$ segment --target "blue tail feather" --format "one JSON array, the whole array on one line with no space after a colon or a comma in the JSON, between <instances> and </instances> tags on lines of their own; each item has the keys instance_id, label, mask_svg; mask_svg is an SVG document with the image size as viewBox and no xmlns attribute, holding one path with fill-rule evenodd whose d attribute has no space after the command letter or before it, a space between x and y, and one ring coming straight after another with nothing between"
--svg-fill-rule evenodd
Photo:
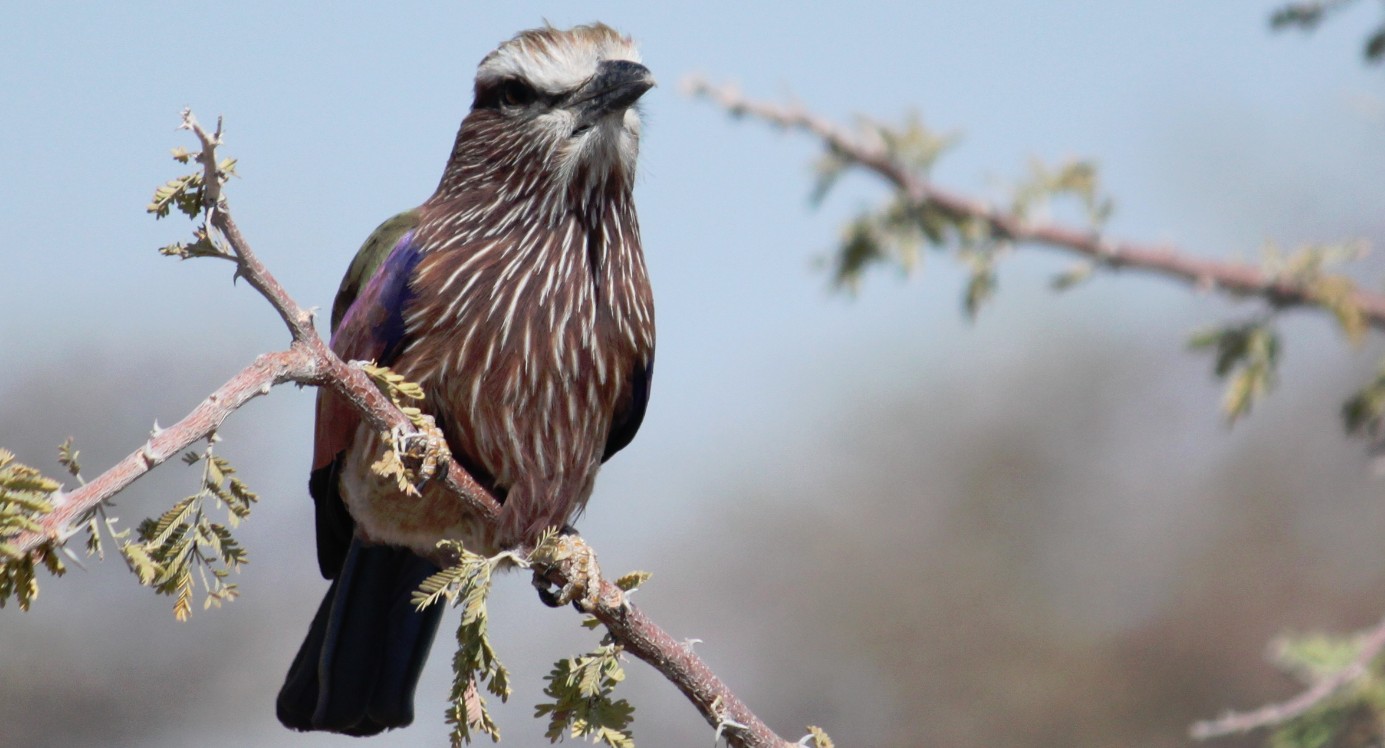
<instances>
[{"instance_id":1,"label":"blue tail feather","mask_svg":"<svg viewBox=\"0 0 1385 748\"><path fill-rule=\"evenodd\" d=\"M414 693L444 609L438 604L418 612L409 600L424 579L439 569L406 549L368 545L353 538L340 569L315 616L307 636L291 666L277 701L277 715L285 726L299 730L319 730L355 735L370 735L412 723Z\"/></svg>"}]
</instances>

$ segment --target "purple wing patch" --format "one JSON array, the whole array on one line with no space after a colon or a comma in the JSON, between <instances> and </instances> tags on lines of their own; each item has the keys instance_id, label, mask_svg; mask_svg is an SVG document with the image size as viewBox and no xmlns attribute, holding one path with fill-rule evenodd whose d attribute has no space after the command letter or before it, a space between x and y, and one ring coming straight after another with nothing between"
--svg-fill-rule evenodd
<instances>
[{"instance_id":1,"label":"purple wing patch","mask_svg":"<svg viewBox=\"0 0 1385 748\"><path fill-rule=\"evenodd\" d=\"M403 236L348 309L332 339L332 349L345 360L373 360L382 365L389 365L403 347L405 331L404 308L414 296L409 280L422 255L413 241L416 232L410 231Z\"/></svg>"},{"instance_id":2,"label":"purple wing patch","mask_svg":"<svg viewBox=\"0 0 1385 748\"><path fill-rule=\"evenodd\" d=\"M414 294L409 282L422 254L413 241L415 233L411 231L404 235L352 303L332 337L331 348L344 360L373 360L382 365L390 365L406 344L404 310ZM322 468L348 447L358 421L356 412L336 394L324 389L319 391L313 468Z\"/></svg>"}]
</instances>

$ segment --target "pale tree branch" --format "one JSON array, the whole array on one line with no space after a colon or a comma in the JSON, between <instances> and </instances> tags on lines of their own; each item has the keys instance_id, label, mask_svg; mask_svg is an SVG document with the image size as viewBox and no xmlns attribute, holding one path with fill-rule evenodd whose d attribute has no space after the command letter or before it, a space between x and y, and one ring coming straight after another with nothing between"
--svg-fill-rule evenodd
<instances>
[{"instance_id":1,"label":"pale tree branch","mask_svg":"<svg viewBox=\"0 0 1385 748\"><path fill-rule=\"evenodd\" d=\"M299 306L261 263L244 238L221 197L222 178L217 161L216 150L221 144L222 126L219 118L215 132L209 133L203 128L189 109L183 109L181 128L192 131L201 143L202 149L196 158L203 168L203 204L210 224L224 236L238 263L237 277L243 278L266 298L281 316L288 327L294 342L310 345L315 341L317 347L331 355L314 329L312 312Z\"/></svg>"},{"instance_id":2,"label":"pale tree branch","mask_svg":"<svg viewBox=\"0 0 1385 748\"><path fill-rule=\"evenodd\" d=\"M795 745L776 734L694 653L689 643L677 641L651 620L640 610L626 602L614 585L603 580L598 603L591 612L607 629L613 638L630 652L659 671L690 700L709 723L718 729L729 745L750 748L784 748Z\"/></svg>"},{"instance_id":3,"label":"pale tree branch","mask_svg":"<svg viewBox=\"0 0 1385 748\"><path fill-rule=\"evenodd\" d=\"M197 135L203 149L198 158L204 169L204 206L208 225L223 236L237 264L237 274L269 301L287 325L293 342L288 350L259 356L173 426L157 430L145 444L104 473L63 497L60 506L40 519L42 532L23 534L12 543L19 553L29 553L47 540L64 541L73 533L72 523L158 465L201 440L211 437L228 416L256 397L285 382L329 388L350 402L367 424L382 432L395 431L406 436L422 433L361 368L339 358L314 330L312 312L298 305L259 260L239 230L220 191L221 177L215 153L221 139L221 126L209 134L189 111L183 112L183 127ZM729 745L738 748L787 748L794 745L770 730L699 657L626 600L621 590L603 579L596 604L590 611L625 649L651 665L685 694L712 726L718 729ZM445 474L434 478L483 521L497 522L501 504L452 459ZM561 587L570 581L564 568L547 569L547 579Z\"/></svg>"},{"instance_id":4,"label":"pale tree branch","mask_svg":"<svg viewBox=\"0 0 1385 748\"><path fill-rule=\"evenodd\" d=\"M982 221L995 235L1018 244L1035 244L1079 255L1104 268L1136 270L1185 282L1199 289L1224 291L1232 295L1259 297L1277 308L1304 306L1328 309L1327 300L1309 284L1278 276L1249 264L1210 260L1191 256L1171 246L1110 240L1094 230L1027 218L994 207L985 201L935 185L889 153L882 142L872 142L798 105L780 105L744 96L733 86L717 86L697 76L684 81L684 89L692 96L707 99L735 117L749 116L782 129L805 132L817 138L835 155L874 173L917 205L929 205L953 217ZM1366 323L1379 330L1385 330L1385 296L1352 286L1344 301L1359 310Z\"/></svg>"},{"instance_id":5,"label":"pale tree branch","mask_svg":"<svg viewBox=\"0 0 1385 748\"><path fill-rule=\"evenodd\" d=\"M1258 298L1275 308L1302 306L1336 313L1344 304L1357 310L1365 323L1376 330L1385 330L1385 297L1350 284L1342 296L1330 296L1310 281L1267 271L1249 264L1200 259L1171 246L1111 240L1093 228L1081 228L1044 220L1034 220L1015 212L997 208L986 201L935 185L927 176L892 153L883 140L847 129L796 104L781 105L745 96L732 86L716 86L697 76L684 81L684 90L691 96L707 99L733 117L750 117L780 129L805 133L819 140L834 158L880 177L912 206L932 208L953 219L982 223L993 236L1020 245L1038 245L1078 255L1099 267L1133 270L1181 281L1199 290L1219 290L1232 296ZM1346 667L1322 678L1293 699L1245 713L1232 713L1191 726L1192 737L1203 739L1285 724L1321 705L1367 673L1372 662L1385 651L1385 620L1361 636L1359 652Z\"/></svg>"},{"instance_id":6,"label":"pale tree branch","mask_svg":"<svg viewBox=\"0 0 1385 748\"><path fill-rule=\"evenodd\" d=\"M316 379L316 360L304 347L296 346L286 351L264 354L201 402L192 412L170 427L155 430L145 444L104 472L72 492L63 494L60 505L39 520L44 532L19 535L14 544L19 554L28 553L47 540L54 539L61 543L71 535L74 521L123 490L140 477L197 442L211 436L230 414L258 396L268 394L272 386L288 381Z\"/></svg>"},{"instance_id":7,"label":"pale tree branch","mask_svg":"<svg viewBox=\"0 0 1385 748\"><path fill-rule=\"evenodd\" d=\"M1197 739L1206 739L1246 732L1261 728L1278 726L1303 715L1323 703L1366 674L1371 664L1385 649L1385 619L1372 628L1361 633L1358 653L1345 667L1320 679L1298 695L1284 702L1266 705L1250 712L1231 712L1215 719L1196 722L1190 729L1191 736Z\"/></svg>"}]
</instances>

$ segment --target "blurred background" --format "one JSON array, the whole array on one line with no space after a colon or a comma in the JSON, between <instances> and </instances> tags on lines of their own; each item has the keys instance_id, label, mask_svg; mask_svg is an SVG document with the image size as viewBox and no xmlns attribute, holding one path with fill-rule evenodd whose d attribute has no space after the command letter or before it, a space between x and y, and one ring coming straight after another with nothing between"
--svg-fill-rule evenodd
<instances>
[{"instance_id":1,"label":"blurred background","mask_svg":"<svg viewBox=\"0 0 1385 748\"><path fill-rule=\"evenodd\" d=\"M762 97L793 98L837 121L920 112L930 125L962 136L934 173L941 184L999 199L1031 158L1093 157L1115 202L1113 236L1174 243L1203 256L1255 258L1261 243L1385 237L1382 70L1361 63L1360 42L1379 20L1373 3L1352 7L1311 35L1268 31L1275 2L948 2L824 2L791 14L784 6L710 2L667 8L645 3L330 5L9 4L0 37L0 226L2 230L0 445L56 475L56 445L73 435L89 477L138 447L155 421L170 424L257 355L288 340L270 307L217 262L178 263L154 250L189 233L181 219L156 223L142 211L154 187L182 171L167 150L193 141L175 129L181 107L226 119L226 154L241 159L229 196L239 222L264 261L302 304L328 307L348 259L377 222L431 194L469 101L474 64L499 41L528 26L602 20L636 36L661 86L648 94L637 200L658 302L660 368L641 436L606 469L581 527L609 573L654 571L635 599L675 636L701 640L696 649L774 729L795 738L817 723L844 746L1180 746L1190 721L1291 696L1300 686L1265 663L1266 644L1281 631L1352 631L1385 612L1385 506L1365 448L1341 435L1337 405L1374 371L1381 344L1351 349L1324 315L1289 314L1279 390L1234 430L1225 427L1209 359L1183 350L1190 331L1254 311L1132 273L1103 275L1061 296L1046 284L1069 260L1028 248L1001 267L999 297L971 324L959 312L964 273L937 255L911 280L877 272L853 299L830 291L819 265L846 219L884 194L869 178L851 177L820 210L807 201L816 143L728 117L679 93L678 79L695 71ZM231 419L221 449L263 501L239 534L251 553L239 601L181 624L113 558L44 585L34 612L0 611L0 744L34 746L346 746L350 738L287 733L274 719L273 698L326 585L316 570L307 484L313 393L280 387ZM538 607L525 575L510 574L496 584L491 617L496 646L515 675L515 696L495 711L508 745L540 745L544 726L530 717L551 663L597 643L572 612ZM709 745L712 732L676 690L635 661L622 692L636 707L635 739L643 746ZM442 634L418 694L417 723L369 745L443 745L450 636ZM200 470L170 463L119 497L115 513L132 525L195 489ZM1367 260L1360 275L1375 284L1385 267Z\"/></svg>"}]
</instances>

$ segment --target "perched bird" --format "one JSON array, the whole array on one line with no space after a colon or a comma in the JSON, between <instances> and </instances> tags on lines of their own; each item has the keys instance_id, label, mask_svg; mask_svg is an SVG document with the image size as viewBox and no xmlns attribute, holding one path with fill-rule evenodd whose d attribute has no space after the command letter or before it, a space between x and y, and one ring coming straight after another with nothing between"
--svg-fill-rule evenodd
<instances>
[{"instance_id":1,"label":"perched bird","mask_svg":"<svg viewBox=\"0 0 1385 748\"><path fill-rule=\"evenodd\" d=\"M601 23L562 30L548 27L521 32L484 57L477 70L471 111L465 116L437 191L421 206L384 222L360 249L342 283L333 308L332 350L346 360L375 360L423 386L425 411L435 418L454 457L502 502L500 522L487 527L438 486L423 483L414 497L371 469L389 445L336 394L319 389L311 493L315 501L319 566L332 582L278 697L277 715L288 728L369 735L413 721L413 693L442 612L439 605L418 613L410 603L411 592L444 561L435 555L439 539L459 539L471 550L487 553L531 541L546 528L564 526L585 506L600 465L630 442L643 419L650 391L655 341L653 309L632 194L640 130L636 101L655 84L631 40Z\"/></svg>"}]
</instances>

